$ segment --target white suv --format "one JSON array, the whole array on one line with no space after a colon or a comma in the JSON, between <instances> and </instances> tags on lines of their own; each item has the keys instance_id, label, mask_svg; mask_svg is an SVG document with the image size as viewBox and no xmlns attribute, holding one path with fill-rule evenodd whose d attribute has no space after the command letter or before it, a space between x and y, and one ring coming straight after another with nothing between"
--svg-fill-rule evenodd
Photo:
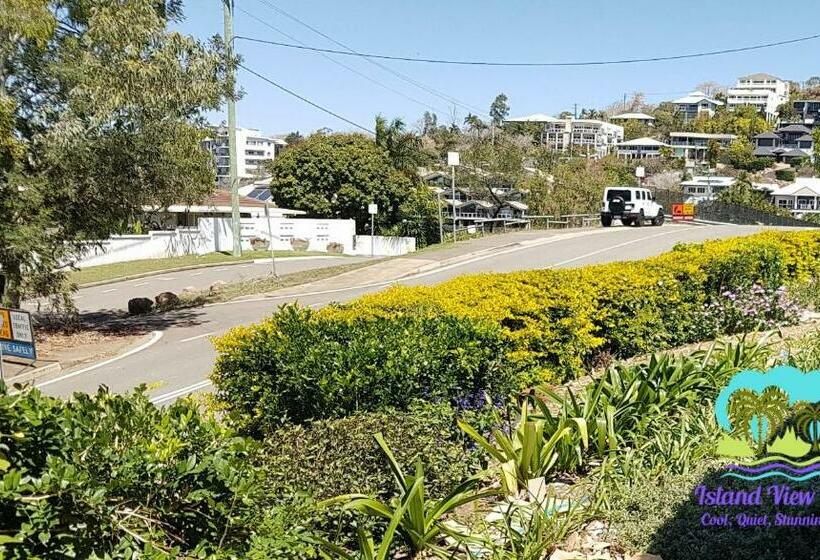
<instances>
[{"instance_id":1,"label":"white suv","mask_svg":"<svg viewBox=\"0 0 820 560\"><path fill-rule=\"evenodd\" d=\"M601 210L601 222L604 227L609 227L614 219L620 219L623 225L629 225L642 226L646 220L651 220L652 225L661 226L664 221L664 210L655 200L653 195L648 189L637 187L607 187L604 192L603 203Z\"/></svg>"}]
</instances>

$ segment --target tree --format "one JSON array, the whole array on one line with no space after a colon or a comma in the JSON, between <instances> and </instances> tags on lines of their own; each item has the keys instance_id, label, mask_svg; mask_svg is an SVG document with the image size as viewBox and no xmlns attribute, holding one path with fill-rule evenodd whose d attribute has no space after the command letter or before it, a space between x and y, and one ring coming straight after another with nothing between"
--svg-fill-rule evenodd
<instances>
[{"instance_id":1,"label":"tree","mask_svg":"<svg viewBox=\"0 0 820 560\"><path fill-rule=\"evenodd\" d=\"M385 150L394 168L414 178L418 167L424 162L425 158L421 150L421 139L413 133L405 131L405 126L403 121L397 118L388 123L384 117L377 115L375 125L376 145Z\"/></svg>"},{"instance_id":2,"label":"tree","mask_svg":"<svg viewBox=\"0 0 820 560\"><path fill-rule=\"evenodd\" d=\"M820 403L802 402L795 407L794 416L794 426L801 438L811 444L811 452L816 454L820 452Z\"/></svg>"},{"instance_id":3,"label":"tree","mask_svg":"<svg viewBox=\"0 0 820 560\"><path fill-rule=\"evenodd\" d=\"M722 161L730 165L736 169L753 172L762 170L768 167L773 163L773 159L762 157L758 157L754 155L754 146L746 137L739 137L733 141L721 156Z\"/></svg>"},{"instance_id":4,"label":"tree","mask_svg":"<svg viewBox=\"0 0 820 560\"><path fill-rule=\"evenodd\" d=\"M490 107L489 114L494 126L499 127L509 114L510 110L508 103L508 97L502 93L497 95Z\"/></svg>"},{"instance_id":5,"label":"tree","mask_svg":"<svg viewBox=\"0 0 820 560\"><path fill-rule=\"evenodd\" d=\"M221 42L215 38L207 44L167 30L168 23L181 17L180 2L98 0L93 7L85 0L66 0L55 4L41 0L15 0L3 3L0 21L0 135L0 247L0 267L7 280L3 302L17 307L24 297L67 295L66 267L82 255L89 243L103 238L147 207L200 200L216 186L212 157L201 147L202 133L199 127L204 110L215 110L234 89L226 71L236 62L227 60Z\"/></svg>"},{"instance_id":6,"label":"tree","mask_svg":"<svg viewBox=\"0 0 820 560\"><path fill-rule=\"evenodd\" d=\"M789 409L788 396L783 390L777 387L772 386L766 388L761 394L748 389L741 389L732 394L729 404L729 417L732 423L735 433L746 439L751 443L758 454L765 452L768 442L782 425Z\"/></svg>"},{"instance_id":7,"label":"tree","mask_svg":"<svg viewBox=\"0 0 820 560\"><path fill-rule=\"evenodd\" d=\"M354 219L359 233L370 233L368 203L376 203L380 207L375 221L379 229L391 227L400 221L400 208L406 201L413 186L413 181L393 167L386 151L362 134L333 134L311 136L268 164L271 175L270 190L276 203L285 207L306 211L308 217L321 218Z\"/></svg>"},{"instance_id":8,"label":"tree","mask_svg":"<svg viewBox=\"0 0 820 560\"><path fill-rule=\"evenodd\" d=\"M304 140L304 136L301 135L299 131L294 131L287 134L284 139L288 146L293 146Z\"/></svg>"},{"instance_id":9,"label":"tree","mask_svg":"<svg viewBox=\"0 0 820 560\"><path fill-rule=\"evenodd\" d=\"M468 131L473 132L484 130L488 127L477 115L470 113L464 118L464 124L467 128Z\"/></svg>"},{"instance_id":10,"label":"tree","mask_svg":"<svg viewBox=\"0 0 820 560\"><path fill-rule=\"evenodd\" d=\"M706 155L706 159L710 167L715 167L722 150L720 143L714 139L710 139L707 144Z\"/></svg>"},{"instance_id":11,"label":"tree","mask_svg":"<svg viewBox=\"0 0 820 560\"><path fill-rule=\"evenodd\" d=\"M726 87L716 82L712 81L707 81L698 84L695 89L702 92L706 95L710 97L715 97L716 95L720 95L725 94Z\"/></svg>"}]
</instances>

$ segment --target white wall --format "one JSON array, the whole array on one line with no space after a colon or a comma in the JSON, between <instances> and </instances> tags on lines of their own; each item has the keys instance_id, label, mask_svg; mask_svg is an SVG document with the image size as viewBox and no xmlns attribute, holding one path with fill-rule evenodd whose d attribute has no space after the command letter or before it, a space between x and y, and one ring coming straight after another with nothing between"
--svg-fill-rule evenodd
<instances>
[{"instance_id":1,"label":"white wall","mask_svg":"<svg viewBox=\"0 0 820 560\"><path fill-rule=\"evenodd\" d=\"M97 245L89 245L86 255L75 264L84 267L146 259L154 259L193 254L201 255L221 251L231 251L233 247L233 238L230 218L209 217L198 219L198 228L182 228L172 231L152 231L145 235L115 235ZM335 243L342 247L340 252L350 255L371 255L371 236L356 236L354 220L327 220L300 218L289 219L278 217L270 217L270 235L267 218L261 217L241 219L241 234L243 250L251 250L254 238L265 241L276 250L294 250L293 239L307 242L307 251L328 252L328 246ZM375 236L373 247L375 256L391 256L402 255L416 250L415 238Z\"/></svg>"},{"instance_id":2,"label":"white wall","mask_svg":"<svg viewBox=\"0 0 820 560\"><path fill-rule=\"evenodd\" d=\"M354 246L353 251L349 254L358 255L371 256L371 246L374 256L397 256L416 251L416 239L411 237L396 237L357 235L354 239Z\"/></svg>"}]
</instances>

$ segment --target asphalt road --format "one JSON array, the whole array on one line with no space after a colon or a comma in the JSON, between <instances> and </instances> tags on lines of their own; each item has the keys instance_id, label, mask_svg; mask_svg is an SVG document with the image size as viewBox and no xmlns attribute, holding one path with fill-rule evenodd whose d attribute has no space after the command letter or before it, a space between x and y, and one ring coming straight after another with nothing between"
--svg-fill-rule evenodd
<instances>
[{"instance_id":1,"label":"asphalt road","mask_svg":"<svg viewBox=\"0 0 820 560\"><path fill-rule=\"evenodd\" d=\"M137 279L80 289L73 299L81 313L126 309L128 300L137 297L146 297L153 299L157 294L167 291L178 293L186 289L195 290L203 290L218 282L233 283L251 279L262 278L272 274L272 264L268 261L256 263L252 262L194 269L149 276ZM366 257L307 256L276 258L276 272L280 275L327 267L350 264L367 260Z\"/></svg>"},{"instance_id":2,"label":"asphalt road","mask_svg":"<svg viewBox=\"0 0 820 560\"><path fill-rule=\"evenodd\" d=\"M300 304L319 308L333 301L345 302L365 293L377 291L392 283L407 285L431 285L460 275L484 272L499 272L543 268L574 267L597 263L638 259L668 251L678 242L692 242L750 234L764 229L756 226L668 225L661 227L595 229L582 231L552 232L525 232L508 235L510 242L519 241L519 245L504 244L495 236L496 250L465 258L464 262L447 264L440 268L391 282L374 283L360 280L356 285L324 291L315 289L301 294L258 298L178 311L153 318L150 326L155 332L147 347L106 365L66 373L37 384L45 393L65 396L76 391L93 392L101 383L120 393L143 383L150 384L153 401L165 405L181 395L209 389L207 377L212 368L215 354L209 339L235 326L256 322L274 312L282 304L298 300ZM454 249L425 253L423 258L452 259L454 252L469 253L471 248L468 244ZM477 240L475 245L479 248L487 241Z\"/></svg>"}]
</instances>

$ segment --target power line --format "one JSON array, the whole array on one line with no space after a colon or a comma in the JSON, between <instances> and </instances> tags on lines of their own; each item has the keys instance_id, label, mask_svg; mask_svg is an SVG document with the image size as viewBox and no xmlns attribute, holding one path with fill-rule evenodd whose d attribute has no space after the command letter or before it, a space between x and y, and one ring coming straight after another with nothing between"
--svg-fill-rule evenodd
<instances>
[{"instance_id":1,"label":"power line","mask_svg":"<svg viewBox=\"0 0 820 560\"><path fill-rule=\"evenodd\" d=\"M351 125L368 133L375 135L375 131L370 129L344 117L335 112L320 105L279 84L257 72L240 63L238 66L246 71L290 95L295 97L306 103Z\"/></svg>"},{"instance_id":2,"label":"power line","mask_svg":"<svg viewBox=\"0 0 820 560\"><path fill-rule=\"evenodd\" d=\"M419 100L412 97L359 71L358 70L339 61L324 53L317 53L324 58L376 85L419 105L430 109L436 111L441 109ZM297 38L272 25L263 19L237 6L236 9L251 18L272 30L293 41L301 45L306 46L306 44Z\"/></svg>"},{"instance_id":3,"label":"power line","mask_svg":"<svg viewBox=\"0 0 820 560\"><path fill-rule=\"evenodd\" d=\"M484 116L489 116L486 112L459 100L445 93L439 91L387 66L378 62L370 57L337 40L293 15L266 0L259 0L262 4L308 29L314 33L324 38L345 50L340 52L349 56L358 56L363 58L375 66L422 90L447 102Z\"/></svg>"},{"instance_id":4,"label":"power line","mask_svg":"<svg viewBox=\"0 0 820 560\"><path fill-rule=\"evenodd\" d=\"M698 58L752 51L814 40L820 37L820 33L787 40L734 48L678 55L640 58L588 61L540 62L503 62L418 58L356 52L351 50L346 51L299 45L240 36L234 38L283 47L350 56L356 56L368 59L375 59L434 64L472 66L513 67L567 67L617 65L652 62L669 61Z\"/></svg>"}]
</instances>

